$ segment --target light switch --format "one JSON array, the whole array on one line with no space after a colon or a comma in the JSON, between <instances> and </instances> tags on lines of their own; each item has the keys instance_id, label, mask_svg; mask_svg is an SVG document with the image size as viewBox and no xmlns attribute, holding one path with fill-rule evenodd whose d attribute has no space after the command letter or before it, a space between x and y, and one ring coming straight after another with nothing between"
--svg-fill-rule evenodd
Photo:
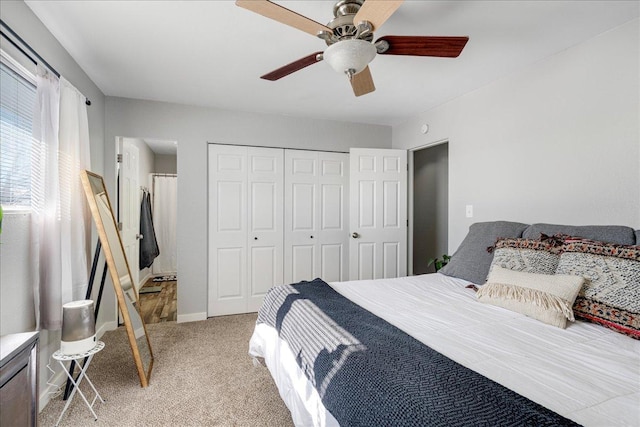
<instances>
[{"instance_id":1,"label":"light switch","mask_svg":"<svg viewBox=\"0 0 640 427\"><path fill-rule=\"evenodd\" d=\"M473 216L473 205L466 205L466 217L468 218L472 218Z\"/></svg>"}]
</instances>

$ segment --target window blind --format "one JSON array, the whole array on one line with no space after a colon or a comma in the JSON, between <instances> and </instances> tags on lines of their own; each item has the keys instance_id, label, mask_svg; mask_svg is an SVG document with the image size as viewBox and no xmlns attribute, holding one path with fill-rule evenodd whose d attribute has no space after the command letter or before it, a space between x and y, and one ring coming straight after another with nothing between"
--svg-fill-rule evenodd
<instances>
[{"instance_id":1,"label":"window blind","mask_svg":"<svg viewBox=\"0 0 640 427\"><path fill-rule=\"evenodd\" d=\"M33 113L36 93L35 85L29 81L2 59L0 66L0 202L4 208L19 207L31 207L31 166Z\"/></svg>"}]
</instances>

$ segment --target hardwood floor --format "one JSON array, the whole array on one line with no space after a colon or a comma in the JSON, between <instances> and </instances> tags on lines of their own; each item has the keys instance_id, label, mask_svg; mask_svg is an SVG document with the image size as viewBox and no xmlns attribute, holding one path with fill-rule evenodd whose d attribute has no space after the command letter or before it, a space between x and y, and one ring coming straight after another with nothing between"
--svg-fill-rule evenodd
<instances>
[{"instance_id":1,"label":"hardwood floor","mask_svg":"<svg viewBox=\"0 0 640 427\"><path fill-rule=\"evenodd\" d=\"M160 292L140 292L139 296L141 309L145 323L158 323L172 321L176 321L177 315L177 281L154 282L150 278L143 286L141 290L146 288L155 287L161 287Z\"/></svg>"}]
</instances>

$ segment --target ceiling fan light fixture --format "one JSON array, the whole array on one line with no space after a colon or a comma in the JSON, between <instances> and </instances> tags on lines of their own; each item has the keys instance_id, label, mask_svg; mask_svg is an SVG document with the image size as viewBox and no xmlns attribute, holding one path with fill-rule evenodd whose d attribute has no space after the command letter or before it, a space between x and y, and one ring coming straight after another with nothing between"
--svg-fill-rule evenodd
<instances>
[{"instance_id":1,"label":"ceiling fan light fixture","mask_svg":"<svg viewBox=\"0 0 640 427\"><path fill-rule=\"evenodd\" d=\"M350 75L360 73L375 57L377 52L376 48L370 41L356 39L343 40L331 45L324 51L323 58L336 72L343 73Z\"/></svg>"}]
</instances>

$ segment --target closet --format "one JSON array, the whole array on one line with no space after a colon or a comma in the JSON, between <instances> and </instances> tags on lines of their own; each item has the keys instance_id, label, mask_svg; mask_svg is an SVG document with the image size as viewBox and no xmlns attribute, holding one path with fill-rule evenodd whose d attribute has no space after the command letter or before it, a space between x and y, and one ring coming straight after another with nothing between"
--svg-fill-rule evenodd
<instances>
[{"instance_id":1,"label":"closet","mask_svg":"<svg viewBox=\"0 0 640 427\"><path fill-rule=\"evenodd\" d=\"M209 248L208 283L209 291L208 316L225 315L257 311L268 289L274 285L283 283L283 171L284 149L279 149L209 144Z\"/></svg>"},{"instance_id":2,"label":"closet","mask_svg":"<svg viewBox=\"0 0 640 427\"><path fill-rule=\"evenodd\" d=\"M348 154L258 147L208 144L209 181L208 190L209 217L208 290L208 316L215 316L258 311L266 291L275 285L322 277L328 281L348 279L348 184Z\"/></svg>"}]
</instances>

